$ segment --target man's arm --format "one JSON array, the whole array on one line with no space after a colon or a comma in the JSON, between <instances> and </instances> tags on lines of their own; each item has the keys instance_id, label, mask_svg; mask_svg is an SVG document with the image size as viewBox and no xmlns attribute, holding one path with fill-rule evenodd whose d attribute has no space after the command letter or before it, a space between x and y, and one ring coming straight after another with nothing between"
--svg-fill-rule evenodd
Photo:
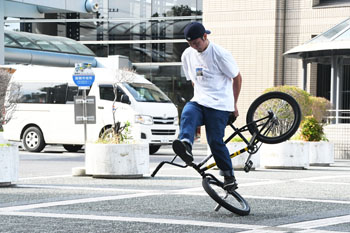
<instances>
[{"instance_id":1,"label":"man's arm","mask_svg":"<svg viewBox=\"0 0 350 233\"><path fill-rule=\"evenodd\" d=\"M238 98L240 93L242 82L242 78L240 73L238 73L238 74L233 80L233 90L235 105L235 110L234 114L237 118L239 115L239 114L237 106Z\"/></svg>"}]
</instances>

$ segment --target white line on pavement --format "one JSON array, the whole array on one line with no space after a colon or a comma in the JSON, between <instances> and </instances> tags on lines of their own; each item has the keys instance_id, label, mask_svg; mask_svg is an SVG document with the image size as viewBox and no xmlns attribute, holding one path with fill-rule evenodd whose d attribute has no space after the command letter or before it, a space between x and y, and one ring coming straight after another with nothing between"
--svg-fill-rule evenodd
<instances>
[{"instance_id":1,"label":"white line on pavement","mask_svg":"<svg viewBox=\"0 0 350 233\"><path fill-rule=\"evenodd\" d=\"M71 177L73 176L71 175L57 175L55 176L47 176L31 177L23 178L19 178L19 181L25 180L29 180L42 179L58 178Z\"/></svg>"},{"instance_id":2,"label":"white line on pavement","mask_svg":"<svg viewBox=\"0 0 350 233\"><path fill-rule=\"evenodd\" d=\"M24 205L20 206L16 206L0 208L0 212L18 211L32 209L49 207L56 206L68 205L85 203L89 203L103 201L117 200L124 199L142 197L156 195L160 195L157 193L141 193L137 194L129 194L125 195L109 196L98 197L88 198L77 199L71 200L59 201L43 203L33 204Z\"/></svg>"},{"instance_id":3,"label":"white line on pavement","mask_svg":"<svg viewBox=\"0 0 350 233\"><path fill-rule=\"evenodd\" d=\"M332 225L340 224L345 223L349 223L350 221L350 215L344 215L346 216L342 216L326 218L315 220L299 222L297 223L287 224L279 226L280 227L296 228L309 229L324 227Z\"/></svg>"},{"instance_id":4,"label":"white line on pavement","mask_svg":"<svg viewBox=\"0 0 350 233\"><path fill-rule=\"evenodd\" d=\"M0 215L15 216L41 217L54 218L80 219L89 220L115 221L130 222L152 223L159 224L167 224L184 225L188 225L206 227L226 228L245 229L258 229L266 226L255 225L241 224L235 224L219 222L212 222L204 221L190 220L182 219L184 220L176 219L155 218L133 217L109 216L87 215L65 214L48 213L28 212L0 212Z\"/></svg>"}]
</instances>

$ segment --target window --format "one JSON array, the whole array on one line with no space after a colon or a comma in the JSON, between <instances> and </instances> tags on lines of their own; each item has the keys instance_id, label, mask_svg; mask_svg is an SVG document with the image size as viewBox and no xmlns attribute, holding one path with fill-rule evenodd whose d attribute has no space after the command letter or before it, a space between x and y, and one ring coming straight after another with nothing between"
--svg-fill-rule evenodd
<instances>
[{"instance_id":1,"label":"window","mask_svg":"<svg viewBox=\"0 0 350 233\"><path fill-rule=\"evenodd\" d=\"M99 86L100 94L100 98L101 100L105 100L114 101L115 95L113 90L113 86L111 85L101 85ZM119 102L121 101L121 97L124 93L125 94L120 88L121 87L117 87L117 97L116 101Z\"/></svg>"},{"instance_id":2,"label":"window","mask_svg":"<svg viewBox=\"0 0 350 233\"><path fill-rule=\"evenodd\" d=\"M124 85L133 96L138 102L164 102L169 103L171 102L169 98L157 87L153 84L141 83L124 83Z\"/></svg>"},{"instance_id":3,"label":"window","mask_svg":"<svg viewBox=\"0 0 350 233\"><path fill-rule=\"evenodd\" d=\"M59 104L74 103L74 96L82 95L82 90L78 90L78 86L70 86L66 83L56 84L58 83L20 83L20 94L18 99L18 103L34 103ZM87 94L89 92L87 89Z\"/></svg>"},{"instance_id":4,"label":"window","mask_svg":"<svg viewBox=\"0 0 350 233\"><path fill-rule=\"evenodd\" d=\"M313 6L320 7L336 7L349 6L350 4L350 0L316 0L312 1L314 2Z\"/></svg>"}]
</instances>

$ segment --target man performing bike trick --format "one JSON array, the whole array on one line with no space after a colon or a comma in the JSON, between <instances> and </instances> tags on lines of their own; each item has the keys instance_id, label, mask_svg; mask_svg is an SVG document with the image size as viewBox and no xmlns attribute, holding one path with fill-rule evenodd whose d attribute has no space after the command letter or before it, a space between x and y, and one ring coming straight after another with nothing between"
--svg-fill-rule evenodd
<instances>
[{"instance_id":1,"label":"man performing bike trick","mask_svg":"<svg viewBox=\"0 0 350 233\"><path fill-rule=\"evenodd\" d=\"M174 151L187 165L191 165L193 161L192 148L194 140L194 135L198 126L205 125L207 140L216 163L220 170L220 174L224 175L224 184L223 188L229 191L237 189L237 185L229 152L223 140L226 125L231 116L236 117L239 115L237 107L237 103L241 88L242 79L237 65L232 55L228 51L208 40L207 35L211 33L203 27L202 23L192 22L184 28L184 35L190 47L185 50L181 57L183 69L186 75L186 79L191 81L194 89L194 95L190 102L185 105L181 115L180 131L179 138L174 141L172 146Z\"/></svg>"}]
</instances>

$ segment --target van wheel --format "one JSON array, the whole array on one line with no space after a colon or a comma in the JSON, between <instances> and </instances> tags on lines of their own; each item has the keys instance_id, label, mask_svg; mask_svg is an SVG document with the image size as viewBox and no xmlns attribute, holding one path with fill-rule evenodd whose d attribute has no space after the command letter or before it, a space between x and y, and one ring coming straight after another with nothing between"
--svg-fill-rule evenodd
<instances>
[{"instance_id":1,"label":"van wheel","mask_svg":"<svg viewBox=\"0 0 350 233\"><path fill-rule=\"evenodd\" d=\"M32 152L39 152L43 150L46 145L41 130L36 127L29 127L29 128L25 130L22 141L23 141L23 145L27 151Z\"/></svg>"},{"instance_id":2,"label":"van wheel","mask_svg":"<svg viewBox=\"0 0 350 233\"><path fill-rule=\"evenodd\" d=\"M159 150L161 146L159 145L150 145L149 148L149 152L151 155L155 153Z\"/></svg>"},{"instance_id":3,"label":"van wheel","mask_svg":"<svg viewBox=\"0 0 350 233\"><path fill-rule=\"evenodd\" d=\"M75 152L79 151L82 147L82 145L70 145L67 144L63 145L64 148L65 149L69 152Z\"/></svg>"}]
</instances>

